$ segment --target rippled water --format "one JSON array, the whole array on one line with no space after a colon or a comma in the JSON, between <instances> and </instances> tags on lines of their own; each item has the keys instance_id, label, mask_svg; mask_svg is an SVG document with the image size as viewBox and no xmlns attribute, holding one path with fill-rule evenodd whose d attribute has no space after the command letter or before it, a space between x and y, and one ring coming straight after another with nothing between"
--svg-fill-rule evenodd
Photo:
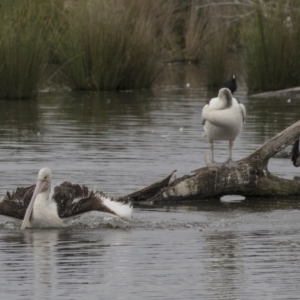
<instances>
[{"instance_id":1,"label":"rippled water","mask_svg":"<svg viewBox=\"0 0 300 300\"><path fill-rule=\"evenodd\" d=\"M228 299L299 299L300 262L299 258L300 236L299 199L247 199L243 201L227 201L213 200L176 206L140 207L135 208L132 222L128 223L106 215L94 212L71 220L69 228L58 230L32 230L20 231L20 222L0 216L0 299ZM46 165L53 171L53 185L66 180L87 185L115 196L124 195L160 179L175 169L180 176L204 165L204 156L208 151L201 124L201 109L208 99L215 96L215 92L207 92L203 87L203 82L198 70L192 66L177 69L172 65L151 91L115 93L77 93L42 90L37 101L0 101L0 195L21 185L29 185L35 182L38 170ZM246 105L248 117L242 133L235 142L233 155L236 160L249 154L265 141L299 119L299 99L249 99L244 88L239 88L235 95ZM300 173L287 159L271 159L270 170L279 176L291 179ZM228 156L227 143L218 143L216 147L216 159L223 162Z\"/></svg>"}]
</instances>

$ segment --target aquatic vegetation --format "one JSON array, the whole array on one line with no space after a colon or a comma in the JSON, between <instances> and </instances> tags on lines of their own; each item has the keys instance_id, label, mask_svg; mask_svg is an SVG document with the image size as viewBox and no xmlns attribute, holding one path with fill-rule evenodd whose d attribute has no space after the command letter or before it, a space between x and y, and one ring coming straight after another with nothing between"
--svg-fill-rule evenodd
<instances>
[{"instance_id":1,"label":"aquatic vegetation","mask_svg":"<svg viewBox=\"0 0 300 300\"><path fill-rule=\"evenodd\" d=\"M83 1L61 0L46 0L16 1L2 0L0 9L0 98L35 98L41 81L45 76L56 77L63 74L64 83L78 90L120 90L149 88L166 62L188 61L198 63L207 80L204 84L211 88L219 87L223 80L236 73L240 79L245 73L248 90L274 90L298 85L300 80L300 17L300 2L296 0L269 1L265 0L213 0L161 0L151 1L129 0L91 0ZM242 52L243 66L240 65L240 56Z\"/></svg>"},{"instance_id":2,"label":"aquatic vegetation","mask_svg":"<svg viewBox=\"0 0 300 300\"><path fill-rule=\"evenodd\" d=\"M182 19L184 23L182 33L178 32L179 36L178 38L180 39L180 34L182 35L181 39L183 39L183 46L184 48L182 54L184 60L187 61L199 62L203 61L204 51L205 53L205 47L209 42L209 34L207 29L211 26L212 20L209 14L209 8L205 7L201 7L204 1L190 0L192 1L185 1L180 10L183 15Z\"/></svg>"},{"instance_id":3,"label":"aquatic vegetation","mask_svg":"<svg viewBox=\"0 0 300 300\"><path fill-rule=\"evenodd\" d=\"M153 24L147 15L139 12L144 11L140 1L81 1L72 5L66 13L61 16L66 19L66 26L60 37L58 45L57 56L61 63L63 71L67 76L74 89L90 89L103 90L120 89L149 88L157 73L159 48L156 44L155 33Z\"/></svg>"},{"instance_id":4,"label":"aquatic vegetation","mask_svg":"<svg viewBox=\"0 0 300 300\"><path fill-rule=\"evenodd\" d=\"M249 90L260 90L264 91L271 90L276 90L299 85L300 77L300 54L299 50L300 42L300 22L299 13L300 3L296 1L290 1L290 3L280 0L272 3L255 1L255 12L249 24L245 27L244 38L245 55L244 60L246 72L246 81Z\"/></svg>"},{"instance_id":5,"label":"aquatic vegetation","mask_svg":"<svg viewBox=\"0 0 300 300\"><path fill-rule=\"evenodd\" d=\"M221 1L215 2L204 0L201 1L191 0L186 19L186 29L184 33L185 43L185 48L184 55L185 59L198 62L205 71L206 81L206 85L210 88L218 88L225 78L229 76L230 65L228 62L228 57L232 49L236 48L235 44L239 42L238 38L234 34L238 33L236 25L238 19L233 22L229 19L237 13L233 2L231 6L225 5L223 6Z\"/></svg>"},{"instance_id":6,"label":"aquatic vegetation","mask_svg":"<svg viewBox=\"0 0 300 300\"><path fill-rule=\"evenodd\" d=\"M42 62L44 61L47 51L44 40L44 31L40 24L38 3L35 1L2 1L0 12L0 98L11 98L15 99L22 98L34 98L37 94L39 80L42 70Z\"/></svg>"},{"instance_id":7,"label":"aquatic vegetation","mask_svg":"<svg viewBox=\"0 0 300 300\"><path fill-rule=\"evenodd\" d=\"M211 38L212 41L207 48L205 59L205 63L207 86L211 88L219 87L226 77L226 62L228 51L228 41L227 30L221 22L217 22L212 29ZM220 35L220 31L224 33Z\"/></svg>"}]
</instances>

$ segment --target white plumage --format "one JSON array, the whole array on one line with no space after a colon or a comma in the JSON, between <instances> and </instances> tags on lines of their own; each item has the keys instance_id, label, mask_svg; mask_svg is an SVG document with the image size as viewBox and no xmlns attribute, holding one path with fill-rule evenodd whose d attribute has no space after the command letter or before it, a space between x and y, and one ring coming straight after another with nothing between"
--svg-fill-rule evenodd
<instances>
[{"instance_id":1,"label":"white plumage","mask_svg":"<svg viewBox=\"0 0 300 300\"><path fill-rule=\"evenodd\" d=\"M132 208L131 203L123 203L115 201L110 197L101 192L95 191L89 192L86 186L72 185L71 183L65 182L55 188L52 198L49 197L51 189L51 170L48 168L42 168L38 174L37 183L25 213L22 224L21 229L28 227L38 228L59 227L66 226L61 218L67 218L79 214L94 210L110 213L126 220L131 220ZM0 203L0 213L19 218L21 217L23 208L26 204L24 199L16 199L18 193L12 195L8 194ZM32 186L21 190L29 191L28 192L32 191Z\"/></svg>"},{"instance_id":2,"label":"white plumage","mask_svg":"<svg viewBox=\"0 0 300 300\"><path fill-rule=\"evenodd\" d=\"M203 107L202 114L202 123L204 126L204 131L207 139L210 145L212 161L215 166L214 158L213 145L214 141L221 140L229 140L229 157L226 163L227 166L231 167L237 165L232 160L232 151L233 143L237 136L240 132L243 126L244 121L246 117L246 110L243 104L239 103L235 98L233 98L230 90L226 88L222 88L219 92L218 97L211 99L209 103Z\"/></svg>"}]
</instances>

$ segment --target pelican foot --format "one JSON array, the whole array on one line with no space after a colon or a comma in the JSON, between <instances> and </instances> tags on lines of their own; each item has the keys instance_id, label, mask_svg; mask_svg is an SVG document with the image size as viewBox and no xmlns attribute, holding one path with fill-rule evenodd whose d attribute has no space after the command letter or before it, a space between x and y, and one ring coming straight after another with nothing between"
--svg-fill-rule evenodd
<instances>
[{"instance_id":1,"label":"pelican foot","mask_svg":"<svg viewBox=\"0 0 300 300\"><path fill-rule=\"evenodd\" d=\"M219 167L223 164L217 163L213 160L212 159L210 156L206 155L205 158L205 162L207 167Z\"/></svg>"},{"instance_id":2,"label":"pelican foot","mask_svg":"<svg viewBox=\"0 0 300 300\"><path fill-rule=\"evenodd\" d=\"M239 168L239 164L237 162L231 161L233 160L228 159L223 165L228 168Z\"/></svg>"}]
</instances>

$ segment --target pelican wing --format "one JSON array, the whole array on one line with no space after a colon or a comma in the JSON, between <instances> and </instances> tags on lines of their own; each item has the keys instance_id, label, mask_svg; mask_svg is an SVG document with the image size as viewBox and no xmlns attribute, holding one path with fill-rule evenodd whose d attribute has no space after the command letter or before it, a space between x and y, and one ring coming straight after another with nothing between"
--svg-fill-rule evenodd
<instances>
[{"instance_id":1,"label":"pelican wing","mask_svg":"<svg viewBox=\"0 0 300 300\"><path fill-rule=\"evenodd\" d=\"M101 192L97 191L89 191L87 187L84 185L73 184L69 182L65 182L55 187L54 192L52 199L57 203L58 213L59 217L64 218L73 216L94 210L109 213L120 217L127 220L131 218L132 209L131 204L127 204L115 201L110 197Z\"/></svg>"},{"instance_id":2,"label":"pelican wing","mask_svg":"<svg viewBox=\"0 0 300 300\"><path fill-rule=\"evenodd\" d=\"M19 187L14 191L12 193L8 192L6 194L2 200L0 202L0 214L19 219L23 219L27 208L31 199L33 192L35 188L35 184L31 186L27 187Z\"/></svg>"},{"instance_id":3,"label":"pelican wing","mask_svg":"<svg viewBox=\"0 0 300 300\"><path fill-rule=\"evenodd\" d=\"M240 103L239 105L240 107L243 119L243 123L245 121L246 117L246 109L244 105Z\"/></svg>"},{"instance_id":4,"label":"pelican wing","mask_svg":"<svg viewBox=\"0 0 300 300\"><path fill-rule=\"evenodd\" d=\"M204 116L204 114L205 110L210 106L207 104L203 107L202 112L202 125L205 125L206 120Z\"/></svg>"}]
</instances>

